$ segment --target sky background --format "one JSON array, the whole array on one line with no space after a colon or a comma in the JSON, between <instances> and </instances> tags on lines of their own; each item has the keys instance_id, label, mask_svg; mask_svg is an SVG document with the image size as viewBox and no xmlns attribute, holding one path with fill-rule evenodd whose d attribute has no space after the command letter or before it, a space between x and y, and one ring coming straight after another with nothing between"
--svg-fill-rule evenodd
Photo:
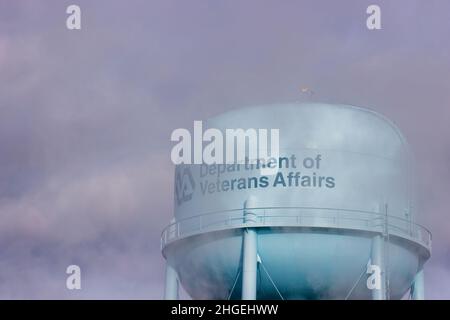
<instances>
[{"instance_id":1,"label":"sky background","mask_svg":"<svg viewBox=\"0 0 450 320\"><path fill-rule=\"evenodd\" d=\"M170 133L177 128L191 128L194 120L202 120L235 107L300 100L299 88L305 85L314 89L316 100L365 106L381 112L397 124L410 142L417 158L417 177L419 181L420 221L433 232L433 254L426 266L426 293L428 298L450 299L450 214L448 210L450 183L450 1L405 1L250 1L194 0L124 1L0 0L0 299L55 298L71 299L124 298L152 299L163 298L164 260L160 252L160 234L173 215L173 166L170 160ZM66 6L77 3L82 9L82 31L66 30ZM371 4L381 5L383 30L369 31L366 27L366 7ZM82 268L82 290L67 291L65 269L72 263Z\"/></svg>"}]
</instances>

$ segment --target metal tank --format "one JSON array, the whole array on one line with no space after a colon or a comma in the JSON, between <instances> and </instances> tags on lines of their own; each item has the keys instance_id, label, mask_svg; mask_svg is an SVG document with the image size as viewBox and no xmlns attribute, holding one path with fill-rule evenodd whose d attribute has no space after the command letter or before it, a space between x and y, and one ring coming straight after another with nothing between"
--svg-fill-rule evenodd
<instances>
[{"instance_id":1,"label":"metal tank","mask_svg":"<svg viewBox=\"0 0 450 320\"><path fill-rule=\"evenodd\" d=\"M280 158L290 159L281 163L278 173L267 176L267 183L261 182L262 172L255 167L226 168L202 165L177 165L175 175L175 217L162 234L162 253L167 262L165 299L178 298L179 282L193 299L400 299L409 291L412 299L424 299L423 265L431 255L431 233L416 223L411 155L405 139L393 123L378 113L354 106L313 103L293 103L251 107L230 111L204 122L204 129L217 128L223 132L227 129L252 128L280 129ZM242 181L239 188L235 181L231 189L231 180Z\"/></svg>"}]
</instances>

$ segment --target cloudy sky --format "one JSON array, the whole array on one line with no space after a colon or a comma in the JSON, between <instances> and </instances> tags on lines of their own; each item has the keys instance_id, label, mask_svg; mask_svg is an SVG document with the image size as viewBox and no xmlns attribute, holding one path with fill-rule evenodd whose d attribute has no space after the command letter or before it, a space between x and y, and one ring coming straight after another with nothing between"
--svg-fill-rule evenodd
<instances>
[{"instance_id":1,"label":"cloudy sky","mask_svg":"<svg viewBox=\"0 0 450 320\"><path fill-rule=\"evenodd\" d=\"M403 131L416 153L420 196L421 222L434 232L433 255L426 268L427 294L429 298L450 298L450 214L449 210L450 168L450 2L437 0L369 1L264 1L180 0L124 1L0 0L0 298L161 298L163 293L164 261L160 252L160 232L172 217L173 169L170 159L170 134L175 128L192 126L192 122L240 106L299 100L299 86L306 85L314 88L316 100L367 106L391 118ZM82 291L67 291L65 268L71 264L80 265L83 273ZM370 31L365 27L367 6L374 2L382 8L382 30ZM77 3L82 9L82 30L66 30L66 6Z\"/></svg>"}]
</instances>

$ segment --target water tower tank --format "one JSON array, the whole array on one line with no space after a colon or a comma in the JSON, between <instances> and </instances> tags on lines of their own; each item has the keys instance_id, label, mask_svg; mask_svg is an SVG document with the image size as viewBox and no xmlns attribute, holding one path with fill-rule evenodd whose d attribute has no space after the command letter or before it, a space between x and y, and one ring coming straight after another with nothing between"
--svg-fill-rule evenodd
<instances>
[{"instance_id":1,"label":"water tower tank","mask_svg":"<svg viewBox=\"0 0 450 320\"><path fill-rule=\"evenodd\" d=\"M177 165L175 175L175 215L173 221L162 233L162 252L167 262L166 279L166 298L177 298L178 282L193 299L400 299L410 290L412 298L423 299L423 266L431 253L431 233L416 223L411 155L405 139L394 124L376 112L354 106L311 103L295 103L251 107L234 110L205 121L203 130L214 127L225 133L225 129L252 128L280 129L280 154L276 162L280 167L278 173L265 176L254 166Z\"/></svg>"}]
</instances>

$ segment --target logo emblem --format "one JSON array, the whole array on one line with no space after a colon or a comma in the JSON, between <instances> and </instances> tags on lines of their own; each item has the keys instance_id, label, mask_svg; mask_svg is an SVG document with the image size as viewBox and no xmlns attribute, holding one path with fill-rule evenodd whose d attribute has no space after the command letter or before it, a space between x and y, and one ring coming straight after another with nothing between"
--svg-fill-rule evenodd
<instances>
[{"instance_id":1,"label":"logo emblem","mask_svg":"<svg viewBox=\"0 0 450 320\"><path fill-rule=\"evenodd\" d=\"M191 171L187 166L183 169L176 169L175 186L175 190L177 205L181 205L184 202L191 200L195 189L195 183Z\"/></svg>"}]
</instances>

